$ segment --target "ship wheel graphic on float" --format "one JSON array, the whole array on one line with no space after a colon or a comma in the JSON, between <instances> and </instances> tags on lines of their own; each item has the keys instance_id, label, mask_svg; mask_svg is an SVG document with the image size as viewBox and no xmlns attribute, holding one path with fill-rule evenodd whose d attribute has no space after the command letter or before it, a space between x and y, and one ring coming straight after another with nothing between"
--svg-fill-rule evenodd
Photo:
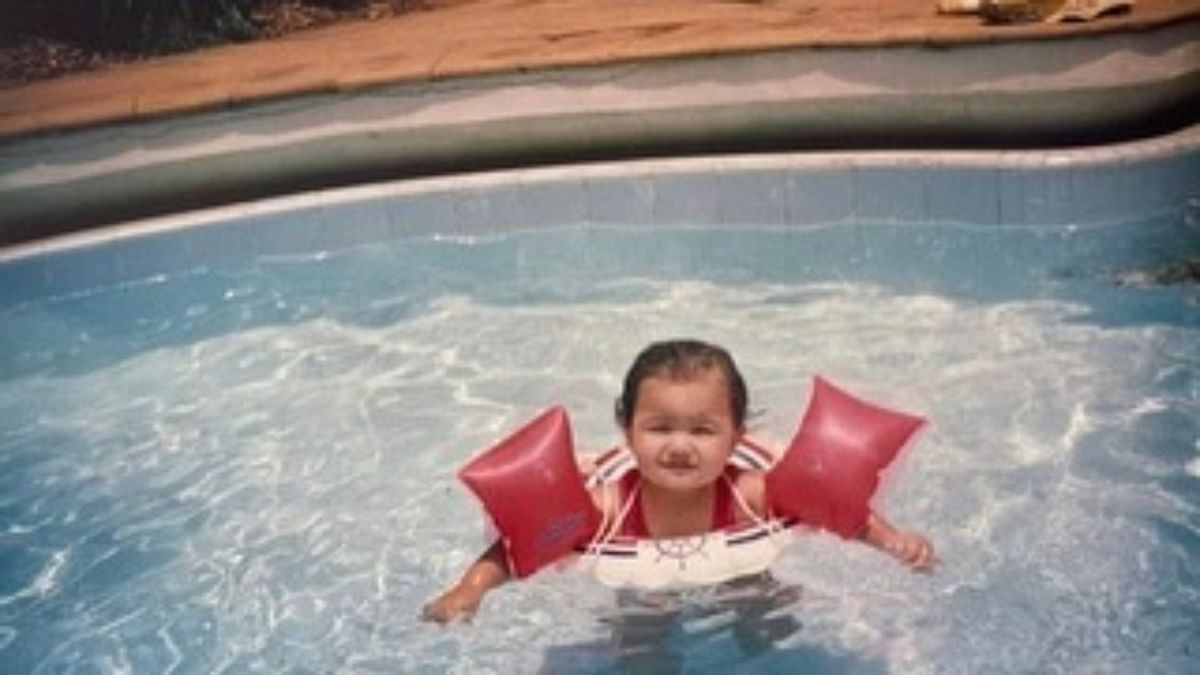
<instances>
[{"instance_id":1,"label":"ship wheel graphic on float","mask_svg":"<svg viewBox=\"0 0 1200 675\"><path fill-rule=\"evenodd\" d=\"M707 535L702 535L672 538L653 541L654 547L658 555L656 562L666 559L676 561L679 569L686 569L688 560L697 556L707 557L705 550L707 542Z\"/></svg>"}]
</instances>

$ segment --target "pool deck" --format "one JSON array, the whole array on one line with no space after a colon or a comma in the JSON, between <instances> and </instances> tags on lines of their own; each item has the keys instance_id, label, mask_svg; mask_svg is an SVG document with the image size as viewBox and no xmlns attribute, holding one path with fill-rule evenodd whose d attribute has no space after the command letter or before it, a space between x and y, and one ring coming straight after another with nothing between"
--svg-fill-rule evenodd
<instances>
[{"instance_id":1,"label":"pool deck","mask_svg":"<svg viewBox=\"0 0 1200 675\"><path fill-rule=\"evenodd\" d=\"M702 56L810 47L954 46L963 44L1056 39L1119 32L1143 31L1200 17L1200 0L1138 0L1132 12L1086 23L989 26L973 15L938 15L933 0L889 0L883 3L855 0L487 0L431 0L431 9L388 19L359 22L309 30L274 40L210 49L0 90L0 140L38 133L222 109L307 94L351 92L384 85L689 56Z\"/></svg>"}]
</instances>

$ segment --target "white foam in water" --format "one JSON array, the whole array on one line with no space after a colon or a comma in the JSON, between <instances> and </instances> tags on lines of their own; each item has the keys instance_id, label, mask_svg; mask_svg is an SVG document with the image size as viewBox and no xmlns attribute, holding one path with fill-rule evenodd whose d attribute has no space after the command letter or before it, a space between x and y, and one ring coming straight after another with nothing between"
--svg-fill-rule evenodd
<instances>
[{"instance_id":1,"label":"white foam in water","mask_svg":"<svg viewBox=\"0 0 1200 675\"><path fill-rule=\"evenodd\" d=\"M615 631L646 630L655 644L650 664L725 669L738 664L811 672L1180 672L1193 663L1200 596L1195 431L1179 453L1172 418L1196 418L1195 389L1155 389L1162 367L1181 368L1196 381L1195 331L1164 326L1099 326L1080 321L1081 307L1048 300L981 303L845 283L715 285L707 282L629 279L580 300L491 305L467 293L441 295L421 311L385 325L361 326L324 316L285 325L268 325L131 355L98 370L0 381L0 413L4 415L0 612L0 660L25 673L83 668L140 672L445 672L616 671ZM780 440L791 433L817 371L872 399L927 415L934 423L893 479L885 501L892 520L925 531L937 544L943 564L934 575L915 575L863 546L815 534L796 545L777 566L775 576L800 594L768 607L778 632L756 648L746 646L747 627L725 598L697 593L669 600L679 620L621 610L612 593L579 574L549 574L495 591L471 626L444 629L418 621L420 606L456 577L483 546L477 506L454 479L466 458L546 406L562 401L571 412L581 447L600 450L617 440L610 407L630 358L649 340L682 334L728 345L749 379L760 434Z\"/></svg>"}]
</instances>

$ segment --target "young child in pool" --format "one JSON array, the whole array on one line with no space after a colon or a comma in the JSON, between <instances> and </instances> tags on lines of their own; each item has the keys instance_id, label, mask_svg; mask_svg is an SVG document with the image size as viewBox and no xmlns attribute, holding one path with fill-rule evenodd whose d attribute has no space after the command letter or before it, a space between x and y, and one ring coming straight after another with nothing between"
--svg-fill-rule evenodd
<instances>
[{"instance_id":1,"label":"young child in pool","mask_svg":"<svg viewBox=\"0 0 1200 675\"><path fill-rule=\"evenodd\" d=\"M619 505L634 499L621 533L642 537L664 538L694 535L768 517L764 473L752 471L729 471L726 465L745 428L748 389L730 354L721 347L694 340L674 340L651 344L639 354L626 375L622 392L616 404L616 417L638 467L619 485L596 488L591 495L598 508L614 519ZM498 540L466 571L460 581L425 607L423 617L440 623L472 617L486 593L511 577L503 546ZM877 514L872 514L860 539L917 570L930 570L936 561L932 544L922 535L897 529ZM603 490L618 490L618 496L605 495Z\"/></svg>"}]
</instances>

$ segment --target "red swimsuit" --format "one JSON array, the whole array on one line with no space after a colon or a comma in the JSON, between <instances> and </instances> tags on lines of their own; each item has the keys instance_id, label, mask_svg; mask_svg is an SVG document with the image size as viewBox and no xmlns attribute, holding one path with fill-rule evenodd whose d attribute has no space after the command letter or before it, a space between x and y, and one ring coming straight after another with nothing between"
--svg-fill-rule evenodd
<instances>
[{"instance_id":1,"label":"red swimsuit","mask_svg":"<svg viewBox=\"0 0 1200 675\"><path fill-rule=\"evenodd\" d=\"M739 470L730 466L725 472L722 480L717 480L713 509L711 531L716 531L730 527L737 523L739 506L732 493L732 486L736 481ZM643 516L641 490L637 490L633 497L634 502L631 506L628 514L617 533L621 536L640 538L651 538ZM624 503L631 491L635 490L640 480L640 474L635 470L631 470L621 478L619 486L620 502Z\"/></svg>"}]
</instances>

